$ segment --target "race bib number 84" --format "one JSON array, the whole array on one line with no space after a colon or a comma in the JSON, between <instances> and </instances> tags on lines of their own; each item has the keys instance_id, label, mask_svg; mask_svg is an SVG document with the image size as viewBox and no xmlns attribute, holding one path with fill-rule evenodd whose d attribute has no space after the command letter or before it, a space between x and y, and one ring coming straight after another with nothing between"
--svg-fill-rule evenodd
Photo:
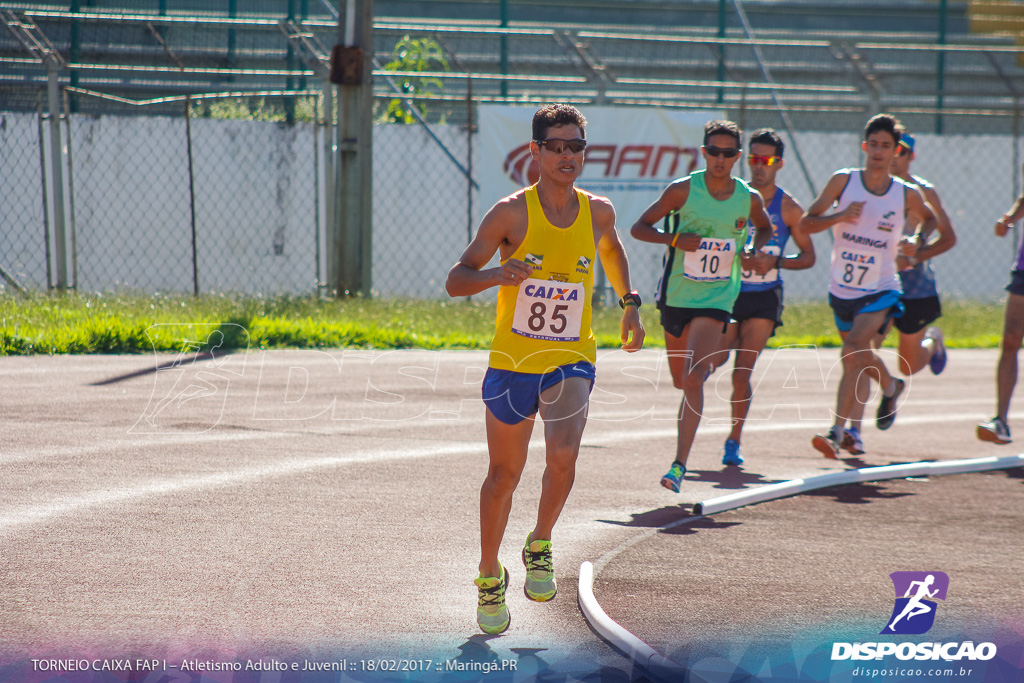
<instances>
[{"instance_id":1,"label":"race bib number 84","mask_svg":"<svg viewBox=\"0 0 1024 683\"><path fill-rule=\"evenodd\" d=\"M549 341L572 342L579 341L585 302L585 289L583 283L564 283L530 278L524 281L519 288L512 325L512 331L522 336Z\"/></svg>"},{"instance_id":2,"label":"race bib number 84","mask_svg":"<svg viewBox=\"0 0 1024 683\"><path fill-rule=\"evenodd\" d=\"M777 268L772 268L762 276L751 270L741 270L741 280L746 283L761 284L778 281L779 277L779 272ZM761 251L774 257L778 257L781 251L778 246L765 246Z\"/></svg>"}]
</instances>

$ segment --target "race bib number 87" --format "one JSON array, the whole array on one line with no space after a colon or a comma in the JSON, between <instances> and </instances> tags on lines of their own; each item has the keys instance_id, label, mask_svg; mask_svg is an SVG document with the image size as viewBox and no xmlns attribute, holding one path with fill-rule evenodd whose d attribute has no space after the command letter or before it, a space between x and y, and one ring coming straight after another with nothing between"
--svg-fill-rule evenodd
<instances>
[{"instance_id":1,"label":"race bib number 87","mask_svg":"<svg viewBox=\"0 0 1024 683\"><path fill-rule=\"evenodd\" d=\"M848 288L872 291L876 289L881 279L881 259L886 256L879 252L845 249L840 252L840 258L833 261L832 266L832 277L834 281Z\"/></svg>"},{"instance_id":2,"label":"race bib number 87","mask_svg":"<svg viewBox=\"0 0 1024 683\"><path fill-rule=\"evenodd\" d=\"M579 341L585 302L585 289L583 283L564 283L530 278L524 281L519 288L512 325L512 331L522 336L549 341L572 342Z\"/></svg>"}]
</instances>

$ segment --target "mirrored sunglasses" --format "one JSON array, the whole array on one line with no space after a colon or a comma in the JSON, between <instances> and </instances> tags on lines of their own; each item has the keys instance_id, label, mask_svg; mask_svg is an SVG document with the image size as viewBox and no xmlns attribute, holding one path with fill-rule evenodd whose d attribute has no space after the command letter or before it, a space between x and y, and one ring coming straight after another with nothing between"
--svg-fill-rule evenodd
<instances>
[{"instance_id":1,"label":"mirrored sunglasses","mask_svg":"<svg viewBox=\"0 0 1024 683\"><path fill-rule=\"evenodd\" d=\"M781 157L775 156L763 156L750 154L752 155L748 155L748 161L750 165L763 165L771 167L775 165L781 161Z\"/></svg>"},{"instance_id":2,"label":"mirrored sunglasses","mask_svg":"<svg viewBox=\"0 0 1024 683\"><path fill-rule=\"evenodd\" d=\"M714 146L705 146L704 148L707 154L713 157L723 156L726 158L734 158L742 151L738 148L721 148Z\"/></svg>"},{"instance_id":3,"label":"mirrored sunglasses","mask_svg":"<svg viewBox=\"0 0 1024 683\"><path fill-rule=\"evenodd\" d=\"M556 154L561 154L567 149L573 154L577 154L583 152L587 145L586 139L570 139L570 140L554 138L544 140L535 140L534 142L539 146L543 146L548 148L548 150Z\"/></svg>"}]
</instances>

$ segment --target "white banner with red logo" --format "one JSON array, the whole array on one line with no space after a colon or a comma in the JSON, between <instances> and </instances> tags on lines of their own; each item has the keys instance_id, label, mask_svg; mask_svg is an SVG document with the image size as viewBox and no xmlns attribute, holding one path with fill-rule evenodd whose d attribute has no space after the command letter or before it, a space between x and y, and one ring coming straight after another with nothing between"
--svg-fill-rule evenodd
<instances>
[{"instance_id":1,"label":"white banner with red logo","mask_svg":"<svg viewBox=\"0 0 1024 683\"><path fill-rule=\"evenodd\" d=\"M576 186L610 198L616 210L618 228L623 234L659 196L670 181L703 167L699 151L702 143L704 123L724 116L720 111L685 111L649 108L589 107L582 111L587 120L586 137L588 142L583 170ZM476 176L480 186L481 207L484 211L501 198L536 181L538 171L529 149L532 119L537 107L518 107L502 105L481 105L479 109L480 153ZM623 236L630 259L634 286L647 296L653 293L658 274L661 249L643 249Z\"/></svg>"}]
</instances>

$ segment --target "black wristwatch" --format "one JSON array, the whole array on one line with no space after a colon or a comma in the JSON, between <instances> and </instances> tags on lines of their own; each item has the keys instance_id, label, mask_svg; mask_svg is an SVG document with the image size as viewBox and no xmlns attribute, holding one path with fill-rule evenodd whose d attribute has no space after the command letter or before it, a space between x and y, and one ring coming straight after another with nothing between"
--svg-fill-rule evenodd
<instances>
[{"instance_id":1,"label":"black wristwatch","mask_svg":"<svg viewBox=\"0 0 1024 683\"><path fill-rule=\"evenodd\" d=\"M619 307L624 309L626 305L633 305L639 308L642 304L641 298L638 292L634 290L626 294L619 299Z\"/></svg>"}]
</instances>

